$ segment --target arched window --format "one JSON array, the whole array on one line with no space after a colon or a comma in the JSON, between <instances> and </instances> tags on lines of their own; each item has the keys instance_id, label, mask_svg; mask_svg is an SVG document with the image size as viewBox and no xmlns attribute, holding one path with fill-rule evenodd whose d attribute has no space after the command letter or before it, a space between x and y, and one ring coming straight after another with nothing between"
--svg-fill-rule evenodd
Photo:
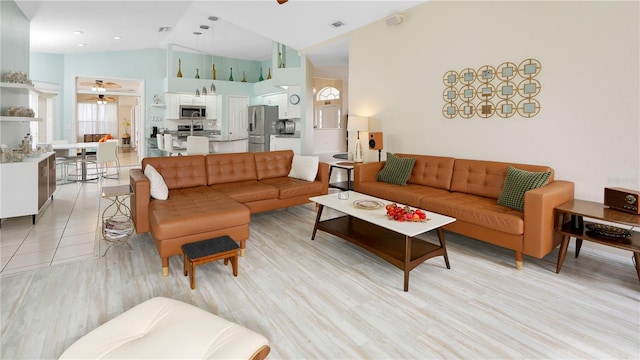
<instances>
[{"instance_id":1,"label":"arched window","mask_svg":"<svg viewBox=\"0 0 640 360\"><path fill-rule=\"evenodd\" d=\"M331 87L325 87L318 92L316 97L317 101L336 100L340 99L340 92L337 88Z\"/></svg>"}]
</instances>

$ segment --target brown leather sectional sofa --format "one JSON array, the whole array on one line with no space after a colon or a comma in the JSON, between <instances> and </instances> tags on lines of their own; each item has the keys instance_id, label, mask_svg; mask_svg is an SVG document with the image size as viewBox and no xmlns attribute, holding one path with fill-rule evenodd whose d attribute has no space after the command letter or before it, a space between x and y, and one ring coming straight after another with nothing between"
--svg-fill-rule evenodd
<instances>
[{"instance_id":1,"label":"brown leather sectional sofa","mask_svg":"<svg viewBox=\"0 0 640 360\"><path fill-rule=\"evenodd\" d=\"M249 236L250 214L307 203L310 197L328 193L328 164L321 161L315 181L306 181L288 177L294 153L290 150L257 153L241 153L145 158L142 162L142 169L130 169L130 180L134 193L131 199L132 215L137 233L151 232L162 261L163 275L168 276L169 256L180 255L182 244L228 235L239 243L244 255L245 243ZM157 200L150 197L150 180L143 174L146 165L152 165L162 176L169 190L168 200Z\"/></svg>"},{"instance_id":2,"label":"brown leather sectional sofa","mask_svg":"<svg viewBox=\"0 0 640 360\"><path fill-rule=\"evenodd\" d=\"M386 162L357 164L354 168L354 189L359 192L453 217L458 220L444 227L447 230L513 250L515 251L516 267L522 269L523 255L541 258L553 250L559 243L559 239L554 238L554 207L572 199L574 195L574 183L554 179L551 167L488 161L457 159L447 157L407 154L394 154L398 157L416 159L411 176L406 186L396 185L377 181L376 176ZM524 199L525 203L523 212L499 205L496 202L502 190L509 165L522 170L537 172L552 172L551 178L546 186L526 192Z\"/></svg>"}]
</instances>

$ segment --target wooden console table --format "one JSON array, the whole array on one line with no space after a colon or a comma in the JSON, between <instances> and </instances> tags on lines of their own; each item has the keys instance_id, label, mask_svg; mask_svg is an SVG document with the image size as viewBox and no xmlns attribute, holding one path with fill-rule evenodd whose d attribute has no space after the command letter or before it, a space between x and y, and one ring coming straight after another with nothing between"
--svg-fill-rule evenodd
<instances>
[{"instance_id":1,"label":"wooden console table","mask_svg":"<svg viewBox=\"0 0 640 360\"><path fill-rule=\"evenodd\" d=\"M634 255L636 271L640 281L640 233L633 231L631 237L617 238L597 236L587 229L586 226L589 222L585 222L581 228L574 227L571 220L571 216L584 217L601 220L608 222L627 226L636 227L640 226L640 215L636 215L612 209L600 203L578 200L572 200L560 205L555 208L555 231L562 235L562 241L558 257L556 273L560 273L566 255L569 242L571 237L576 237L576 244L575 257L577 258L579 254L583 240L590 241L605 245L614 247L625 250L632 251Z\"/></svg>"}]
</instances>

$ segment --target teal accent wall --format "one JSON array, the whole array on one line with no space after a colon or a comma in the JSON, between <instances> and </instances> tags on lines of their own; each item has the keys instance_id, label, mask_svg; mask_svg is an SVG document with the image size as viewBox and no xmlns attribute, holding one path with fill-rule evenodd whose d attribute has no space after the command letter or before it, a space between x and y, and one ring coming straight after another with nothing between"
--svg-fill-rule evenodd
<instances>
[{"instance_id":1,"label":"teal accent wall","mask_svg":"<svg viewBox=\"0 0 640 360\"><path fill-rule=\"evenodd\" d=\"M60 85L60 92L56 98L56 110L55 119L56 119L53 139L64 139L64 112L63 110L65 95L63 87L64 79L64 55L58 54L36 53L34 52L30 54L30 78L45 82L56 83Z\"/></svg>"}]
</instances>

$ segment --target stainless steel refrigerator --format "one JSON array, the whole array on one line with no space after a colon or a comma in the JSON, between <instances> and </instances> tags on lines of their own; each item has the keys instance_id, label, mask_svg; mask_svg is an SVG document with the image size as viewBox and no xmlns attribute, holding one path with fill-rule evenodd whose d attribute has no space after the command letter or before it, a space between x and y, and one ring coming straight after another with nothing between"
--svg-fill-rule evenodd
<instances>
[{"instance_id":1,"label":"stainless steel refrigerator","mask_svg":"<svg viewBox=\"0 0 640 360\"><path fill-rule=\"evenodd\" d=\"M249 115L248 113L249 125L248 133L249 135L249 141L248 148L249 152L265 152L270 150L270 134L275 133L276 125L278 118L278 106L256 105L248 107Z\"/></svg>"}]
</instances>

